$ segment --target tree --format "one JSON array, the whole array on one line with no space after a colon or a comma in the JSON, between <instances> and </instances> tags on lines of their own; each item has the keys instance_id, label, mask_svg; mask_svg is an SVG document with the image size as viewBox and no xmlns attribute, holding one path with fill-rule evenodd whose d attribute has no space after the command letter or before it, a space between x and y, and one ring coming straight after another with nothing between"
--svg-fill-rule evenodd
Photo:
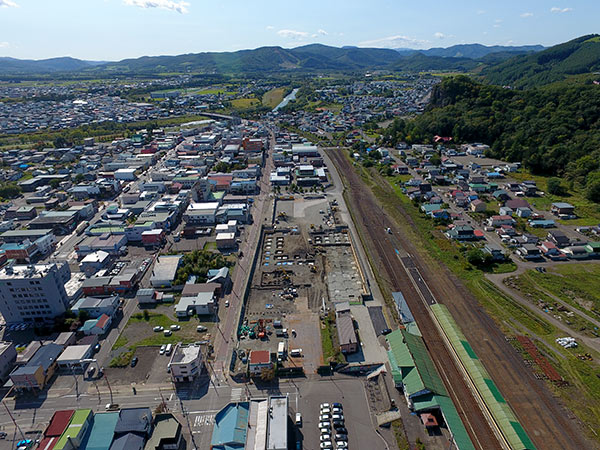
<instances>
[{"instance_id":1,"label":"tree","mask_svg":"<svg viewBox=\"0 0 600 450\"><path fill-rule=\"evenodd\" d=\"M74 180L75 180L76 183L80 183L84 181L85 178L83 174L80 173L76 175Z\"/></svg>"},{"instance_id":2,"label":"tree","mask_svg":"<svg viewBox=\"0 0 600 450\"><path fill-rule=\"evenodd\" d=\"M600 172L593 172L588 175L585 193L586 198L594 202L600 202Z\"/></svg>"},{"instance_id":3,"label":"tree","mask_svg":"<svg viewBox=\"0 0 600 450\"><path fill-rule=\"evenodd\" d=\"M472 265L478 268L489 266L492 262L492 258L490 254L484 252L478 248L472 248L466 252L466 257L467 261Z\"/></svg>"},{"instance_id":4,"label":"tree","mask_svg":"<svg viewBox=\"0 0 600 450\"><path fill-rule=\"evenodd\" d=\"M49 183L50 187L54 188L52 189L56 189L58 188L60 184L60 180L56 179L52 179Z\"/></svg>"},{"instance_id":5,"label":"tree","mask_svg":"<svg viewBox=\"0 0 600 450\"><path fill-rule=\"evenodd\" d=\"M556 195L564 195L564 189L559 178L555 177L553 177L547 180L547 191L549 194Z\"/></svg>"}]
</instances>

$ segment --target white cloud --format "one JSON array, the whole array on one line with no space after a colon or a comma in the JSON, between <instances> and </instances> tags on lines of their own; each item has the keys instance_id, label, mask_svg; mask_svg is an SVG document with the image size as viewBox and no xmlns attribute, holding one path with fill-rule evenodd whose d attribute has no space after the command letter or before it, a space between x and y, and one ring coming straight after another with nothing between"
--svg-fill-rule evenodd
<instances>
[{"instance_id":1,"label":"white cloud","mask_svg":"<svg viewBox=\"0 0 600 450\"><path fill-rule=\"evenodd\" d=\"M6 8L11 7L19 7L19 5L11 0L0 0L0 7Z\"/></svg>"},{"instance_id":2,"label":"white cloud","mask_svg":"<svg viewBox=\"0 0 600 450\"><path fill-rule=\"evenodd\" d=\"M533 17L534 14L531 12L525 12L520 15L521 18L526 18Z\"/></svg>"},{"instance_id":3,"label":"white cloud","mask_svg":"<svg viewBox=\"0 0 600 450\"><path fill-rule=\"evenodd\" d=\"M328 32L322 29L319 29L317 33L320 35L328 35Z\"/></svg>"},{"instance_id":4,"label":"white cloud","mask_svg":"<svg viewBox=\"0 0 600 450\"><path fill-rule=\"evenodd\" d=\"M143 8L158 8L170 10L175 11L182 14L188 13L188 6L191 6L188 2L181 0L123 0L126 5L135 6ZM1 1L8 1L6 0L0 0Z\"/></svg>"},{"instance_id":5,"label":"white cloud","mask_svg":"<svg viewBox=\"0 0 600 450\"><path fill-rule=\"evenodd\" d=\"M269 25L264 28L267 30L273 30L275 27L271 25Z\"/></svg>"},{"instance_id":6,"label":"white cloud","mask_svg":"<svg viewBox=\"0 0 600 450\"><path fill-rule=\"evenodd\" d=\"M426 40L421 40L401 35L395 35L377 39L365 41L358 43L359 48L360 47L393 48L414 47L422 47L430 42Z\"/></svg>"},{"instance_id":7,"label":"white cloud","mask_svg":"<svg viewBox=\"0 0 600 450\"><path fill-rule=\"evenodd\" d=\"M443 39L447 36L443 33L441 32L436 32L435 34L434 32L434 37L438 39Z\"/></svg>"},{"instance_id":8,"label":"white cloud","mask_svg":"<svg viewBox=\"0 0 600 450\"><path fill-rule=\"evenodd\" d=\"M478 15L482 15L486 13L486 11L484 10L479 10L475 13Z\"/></svg>"},{"instance_id":9,"label":"white cloud","mask_svg":"<svg viewBox=\"0 0 600 450\"><path fill-rule=\"evenodd\" d=\"M301 31L286 29L282 29L277 32L278 35L284 38L290 39L294 39L299 40L305 38L309 36L309 33Z\"/></svg>"},{"instance_id":10,"label":"white cloud","mask_svg":"<svg viewBox=\"0 0 600 450\"><path fill-rule=\"evenodd\" d=\"M565 8L553 7L549 10L553 13L565 13L570 12L574 9L567 7Z\"/></svg>"},{"instance_id":11,"label":"white cloud","mask_svg":"<svg viewBox=\"0 0 600 450\"><path fill-rule=\"evenodd\" d=\"M7 42L3 41L5 42L0 42L0 48L9 48L10 46L9 42Z\"/></svg>"}]
</instances>

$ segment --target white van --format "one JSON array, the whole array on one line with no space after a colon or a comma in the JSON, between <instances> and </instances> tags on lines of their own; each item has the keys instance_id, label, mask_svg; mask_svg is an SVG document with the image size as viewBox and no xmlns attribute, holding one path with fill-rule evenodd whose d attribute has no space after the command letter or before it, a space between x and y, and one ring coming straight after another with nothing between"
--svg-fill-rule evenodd
<instances>
[{"instance_id":1,"label":"white van","mask_svg":"<svg viewBox=\"0 0 600 450\"><path fill-rule=\"evenodd\" d=\"M290 351L290 355L293 357L301 357L302 355L302 349L300 348L296 348L298 349L291 349Z\"/></svg>"},{"instance_id":2,"label":"white van","mask_svg":"<svg viewBox=\"0 0 600 450\"><path fill-rule=\"evenodd\" d=\"M170 355L172 351L172 344L167 344L167 346L165 352L166 355Z\"/></svg>"}]
</instances>

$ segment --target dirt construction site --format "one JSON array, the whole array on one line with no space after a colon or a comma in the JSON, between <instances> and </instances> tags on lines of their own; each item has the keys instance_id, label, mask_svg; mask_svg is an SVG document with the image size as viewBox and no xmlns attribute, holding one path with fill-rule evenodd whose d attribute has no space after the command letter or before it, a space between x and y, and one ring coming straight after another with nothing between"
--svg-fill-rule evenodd
<instances>
[{"instance_id":1,"label":"dirt construction site","mask_svg":"<svg viewBox=\"0 0 600 450\"><path fill-rule=\"evenodd\" d=\"M238 372L250 350L268 350L275 354L280 342L285 341L288 349L288 359L283 361L283 367L302 366L306 375L315 373L317 367L324 363L321 342L321 318L333 309L333 303L346 301L356 304L361 303L366 291L354 253L347 228L341 225L336 225L330 205L323 199L310 207L318 211L315 217L297 217L293 215L293 201L279 201L277 207L279 222L273 227L265 228L260 244L260 252L248 295L241 327L239 329ZM290 355L292 349L301 349L302 356L297 358ZM314 224L316 218L322 218L322 224Z\"/></svg>"},{"instance_id":2,"label":"dirt construction site","mask_svg":"<svg viewBox=\"0 0 600 450\"><path fill-rule=\"evenodd\" d=\"M390 290L401 289L418 324L430 354L445 384L475 446L482 449L499 448L498 440L482 413L480 408L434 324L426 303L420 297L407 272L399 262L398 255L410 255L424 282L438 301L446 305L510 406L518 419L537 448L575 449L595 447L583 435L577 424L569 418L569 414L556 400L542 381L538 380L509 343L494 321L483 311L477 300L448 269L426 261L421 252L393 219L389 218L381 207L379 201L357 173L343 151L328 150L327 154L333 161L344 181L348 206L352 210L356 223L368 251L376 263L374 268L384 278ZM395 213L414 228L414 224L407 212L399 204Z\"/></svg>"}]
</instances>

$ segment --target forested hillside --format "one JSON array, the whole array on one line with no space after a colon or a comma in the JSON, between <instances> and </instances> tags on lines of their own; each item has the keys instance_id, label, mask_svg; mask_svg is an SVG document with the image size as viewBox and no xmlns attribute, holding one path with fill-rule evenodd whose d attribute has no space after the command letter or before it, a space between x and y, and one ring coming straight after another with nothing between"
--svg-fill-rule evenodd
<instances>
[{"instance_id":1,"label":"forested hillside","mask_svg":"<svg viewBox=\"0 0 600 450\"><path fill-rule=\"evenodd\" d=\"M491 65L485 68L483 73L488 81L494 84L503 85L519 88L528 88L540 86L565 79L568 75L576 75L600 70L600 35L586 35L562 44L557 45L537 53L513 57L496 65Z\"/></svg>"},{"instance_id":2,"label":"forested hillside","mask_svg":"<svg viewBox=\"0 0 600 450\"><path fill-rule=\"evenodd\" d=\"M386 144L393 145L402 140L412 143L432 141L435 135L452 136L455 142L483 142L491 145L491 156L510 161L520 161L535 174L558 175L578 186L586 189L586 195L595 201L600 201L600 86L591 83L577 86L561 85L524 91L512 90L495 86L479 84L464 75L444 80L434 90L428 111L412 120L396 120L385 132L384 139Z\"/></svg>"}]
</instances>

